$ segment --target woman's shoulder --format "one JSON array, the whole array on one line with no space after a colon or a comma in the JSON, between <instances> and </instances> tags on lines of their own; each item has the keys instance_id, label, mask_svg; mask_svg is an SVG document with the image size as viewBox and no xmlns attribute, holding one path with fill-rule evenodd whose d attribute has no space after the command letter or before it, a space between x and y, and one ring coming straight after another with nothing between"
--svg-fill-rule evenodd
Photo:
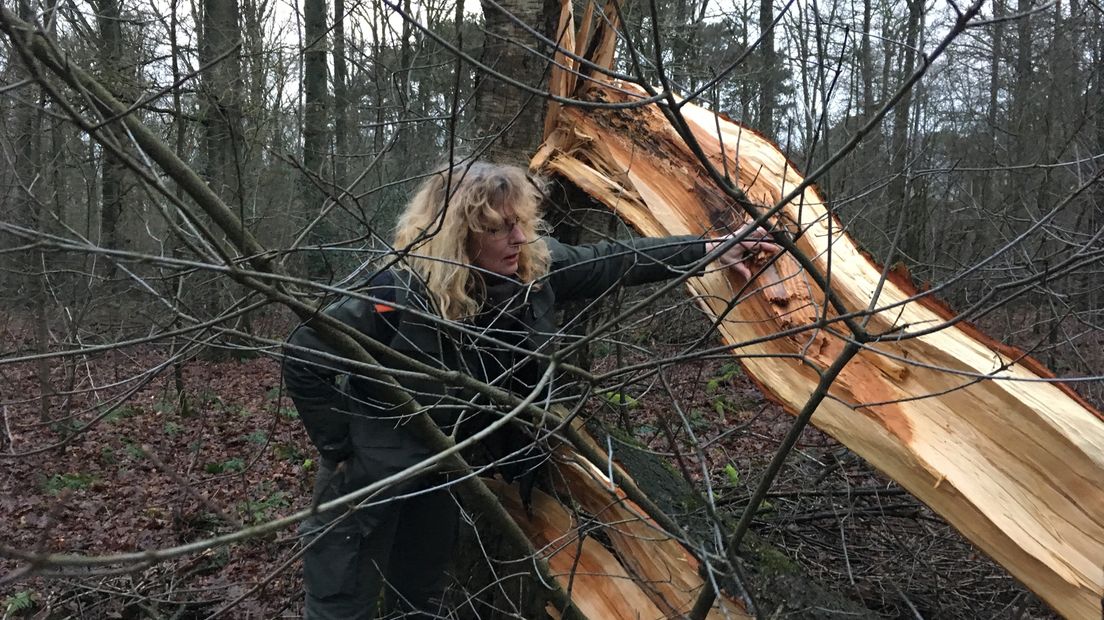
<instances>
[{"instance_id":1,"label":"woman's shoulder","mask_svg":"<svg viewBox=\"0 0 1104 620\"><path fill-rule=\"evenodd\" d=\"M425 285L417 274L405 266L393 265L375 269L360 276L349 289L353 293L370 296L377 300L401 302L411 297L418 298L425 298Z\"/></svg>"},{"instance_id":2,"label":"woman's shoulder","mask_svg":"<svg viewBox=\"0 0 1104 620\"><path fill-rule=\"evenodd\" d=\"M549 252L550 258L553 261L562 256L567 250L567 246L553 237L547 235L539 237L539 241L544 243Z\"/></svg>"}]
</instances>

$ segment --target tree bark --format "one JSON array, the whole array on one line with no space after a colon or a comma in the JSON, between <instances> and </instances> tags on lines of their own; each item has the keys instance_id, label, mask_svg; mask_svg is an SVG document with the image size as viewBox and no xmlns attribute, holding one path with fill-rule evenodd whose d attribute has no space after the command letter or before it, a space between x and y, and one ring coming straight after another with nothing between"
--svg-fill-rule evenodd
<instances>
[{"instance_id":1,"label":"tree bark","mask_svg":"<svg viewBox=\"0 0 1104 620\"><path fill-rule=\"evenodd\" d=\"M1000 110L1000 94L1002 83L1001 67L1003 62L1005 25L1001 19L1004 14L1004 0L993 0L993 16L996 21L990 26L992 45L992 53L989 65L988 99L986 115L987 127L987 147L984 154L989 157L985 164L995 163L1000 143L998 126L1003 120ZM980 183L979 201L981 205L999 204L1003 201L999 182L1000 174L987 174ZM977 233L973 230L967 233L967 240L975 240ZM972 242L963 245L973 246Z\"/></svg>"},{"instance_id":2,"label":"tree bark","mask_svg":"<svg viewBox=\"0 0 1104 620\"><path fill-rule=\"evenodd\" d=\"M202 0L202 29L199 36L199 60L204 69L201 80L200 113L203 128L202 147L204 158L203 175L212 190L238 214L236 225L243 228L245 224L241 174L243 135L242 112L243 84L241 70L241 49L239 0ZM219 280L209 287L203 286L194 288L190 293L197 296L204 316L215 317L231 302L232 288L227 280ZM204 353L207 359L218 359L228 354L224 348L207 348Z\"/></svg>"},{"instance_id":3,"label":"tree bark","mask_svg":"<svg viewBox=\"0 0 1104 620\"><path fill-rule=\"evenodd\" d=\"M115 249L126 249L125 236L118 230L123 209L123 184L125 168L122 162L109 153L104 152L101 158L100 174L101 178L100 243L105 247ZM120 10L118 0L97 0L97 12L96 17L100 32L99 51L101 77L106 87L122 97L121 88L125 82L121 64L123 48ZM109 284L116 276L116 265L114 260L103 260L103 274Z\"/></svg>"},{"instance_id":4,"label":"tree bark","mask_svg":"<svg viewBox=\"0 0 1104 620\"><path fill-rule=\"evenodd\" d=\"M769 137L774 137L774 118L775 102L777 94L777 77L780 73L777 68L776 52L774 48L773 5L773 0L760 0L759 13L759 29L762 36L759 53L761 64L759 78L759 112L757 126L759 130Z\"/></svg>"},{"instance_id":5,"label":"tree bark","mask_svg":"<svg viewBox=\"0 0 1104 620\"><path fill-rule=\"evenodd\" d=\"M872 30L872 0L863 0L862 31L860 43L860 71L862 83L862 110L863 118L870 118L875 112L873 65L871 39L873 35Z\"/></svg>"},{"instance_id":6,"label":"tree bark","mask_svg":"<svg viewBox=\"0 0 1104 620\"><path fill-rule=\"evenodd\" d=\"M1020 16L1015 22L1014 72L1011 82L1011 93L1008 111L1008 129L1013 137L1018 138L1012 141L1013 147L1009 152L1010 165L1018 166L1029 163L1032 152L1039 146L1026 138L1034 113L1032 95L1034 89L1032 44L1033 40L1032 25L1036 16L1026 15ZM1008 191L1000 205L1001 209L999 215L1003 215L1011 210L1012 205L1028 200L1028 192L1036 175L1029 170L1014 170L1008 172ZM1016 7L1017 13L1026 13L1035 7L1033 0L1018 0Z\"/></svg>"},{"instance_id":7,"label":"tree bark","mask_svg":"<svg viewBox=\"0 0 1104 620\"><path fill-rule=\"evenodd\" d=\"M40 184L35 181L42 170L42 91L34 85L24 85L20 100L15 104L13 135L15 145L14 178L9 199L17 222L26 222L33 230L41 230L43 203L35 190ZM19 252L16 264L17 292L16 298L30 303L25 307L34 318L34 347L39 354L49 351L50 335L46 311L47 295L44 256L40 248L28 247ZM34 364L40 391L38 401L40 422L50 422L51 395L53 391L49 360L43 359ZM21 17L31 20L35 13L29 0L20 0L17 6ZM13 58L19 68L16 72L16 81L30 77L30 72L22 70L26 66Z\"/></svg>"},{"instance_id":8,"label":"tree bark","mask_svg":"<svg viewBox=\"0 0 1104 620\"><path fill-rule=\"evenodd\" d=\"M326 194L318 188L326 177L324 172L327 149L326 121L327 113L327 65L326 61L327 29L326 25L327 7L326 0L305 0L304 5L304 56L302 85L304 96L303 131L303 175L301 179L301 196L304 214L308 223L323 212ZM319 250L309 253L307 261L308 273L313 278L332 279L334 274L323 251ZM328 221L324 220L315 224L307 238L308 244L316 245L327 241Z\"/></svg>"},{"instance_id":9,"label":"tree bark","mask_svg":"<svg viewBox=\"0 0 1104 620\"><path fill-rule=\"evenodd\" d=\"M174 154L181 159L185 159L186 139L186 127L180 88L173 88L172 95L174 146ZM179 61L181 54L178 41L179 13L179 0L170 0L169 31L172 76L174 84L180 84L182 76ZM173 384L176 391L176 399L177 411L183 419L191 416L191 408L187 393L183 361L175 361L173 365ZM169 247L170 256L176 258L184 255L186 248L178 234L173 234ZM172 294L173 299L179 304L185 301L185 278L178 278ZM184 218L182 213L174 210L174 220L172 224L174 231L184 230ZM175 336L170 343L171 351L177 351L178 340ZM175 193L178 198L183 198L184 192L178 185ZM178 324L180 320L179 315L174 318L173 325Z\"/></svg>"},{"instance_id":10,"label":"tree bark","mask_svg":"<svg viewBox=\"0 0 1104 620\"><path fill-rule=\"evenodd\" d=\"M887 262L895 262L894 255L903 255L910 265L922 263L927 259L924 244L929 220L921 204L910 196L909 163L912 157L910 124L913 102L913 92L909 90L894 109L890 147L890 168L895 174L888 187L886 203L897 208L888 210L883 230L892 231L903 225L899 246L891 249L892 254L887 255ZM903 83L914 71L917 41L924 9L924 0L907 0L909 12L906 23L906 35L899 82Z\"/></svg>"},{"instance_id":11,"label":"tree bark","mask_svg":"<svg viewBox=\"0 0 1104 620\"><path fill-rule=\"evenodd\" d=\"M326 15L326 0L307 0L304 4L304 70L303 79L304 101L304 118L303 133L304 139L303 162L306 173L321 179L326 153L326 141L327 75L326 56L327 38ZM320 208L319 201L321 197L311 182L307 179L304 183L304 202L312 212Z\"/></svg>"},{"instance_id":12,"label":"tree bark","mask_svg":"<svg viewBox=\"0 0 1104 620\"><path fill-rule=\"evenodd\" d=\"M513 79L537 88L544 88L550 71L550 63L544 55L530 53L522 45L534 46L534 38L510 18L512 14L549 38L555 39L555 20L559 3L552 0L505 0L499 3L506 12L487 2L481 2L487 32L482 53L482 60L497 71ZM488 153L490 159L517 164L525 161L540 142L541 134L535 129L543 126L544 102L532 94L489 75L481 75L476 92L478 134L490 143Z\"/></svg>"},{"instance_id":13,"label":"tree bark","mask_svg":"<svg viewBox=\"0 0 1104 620\"><path fill-rule=\"evenodd\" d=\"M236 209L241 209L240 152L242 141L242 118L241 103L243 86L241 72L240 41L240 18L237 0L203 0L203 27L200 39L200 64L210 65L203 74L201 114L204 128L205 177L215 192Z\"/></svg>"},{"instance_id":14,"label":"tree bark","mask_svg":"<svg viewBox=\"0 0 1104 620\"><path fill-rule=\"evenodd\" d=\"M344 0L334 0L333 54L334 76L334 145L333 180L338 192L347 188L346 169L346 158L348 154L348 96L345 30L346 9Z\"/></svg>"}]
</instances>

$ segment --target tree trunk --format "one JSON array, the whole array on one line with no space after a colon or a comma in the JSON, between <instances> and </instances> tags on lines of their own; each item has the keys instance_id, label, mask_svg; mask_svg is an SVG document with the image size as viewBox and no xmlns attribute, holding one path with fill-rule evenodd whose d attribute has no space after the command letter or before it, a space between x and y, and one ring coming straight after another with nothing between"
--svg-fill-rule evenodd
<instances>
[{"instance_id":1,"label":"tree trunk","mask_svg":"<svg viewBox=\"0 0 1104 620\"><path fill-rule=\"evenodd\" d=\"M1095 121L1096 153L1104 153L1104 16L1101 11L1094 11L1092 15L1094 22L1093 30L1096 34L1093 68L1094 75L1090 82L1095 83ZM1096 198L1093 202L1093 215L1090 221L1093 226L1090 230L1095 230L1104 225L1104 186L1098 183L1095 192ZM1095 284L1088 287L1090 297L1089 306L1097 321L1104 317L1104 295Z\"/></svg>"},{"instance_id":2,"label":"tree trunk","mask_svg":"<svg viewBox=\"0 0 1104 620\"><path fill-rule=\"evenodd\" d=\"M910 197L911 180L908 176L912 154L910 135L910 121L914 95L910 89L893 109L892 136L890 146L890 168L895 174L887 189L887 203L896 207L887 211L883 230L892 231L903 223L899 246L891 249L891 254L887 254L887 262L895 262L895 255L903 255L910 265L922 263L926 260L924 244L927 228L927 216L921 204ZM909 11L906 24L906 37L898 81L903 84L914 71L916 48L924 7L924 0L908 0Z\"/></svg>"},{"instance_id":3,"label":"tree trunk","mask_svg":"<svg viewBox=\"0 0 1104 620\"><path fill-rule=\"evenodd\" d=\"M327 36L326 17L327 13L325 0L307 0L304 4L304 72L303 76L304 106L304 125L303 130L304 142L303 161L306 172L317 180L321 178L326 154L326 113L327 71L326 58ZM308 179L304 184L304 202L311 213L321 207L319 201L321 196Z\"/></svg>"},{"instance_id":4,"label":"tree trunk","mask_svg":"<svg viewBox=\"0 0 1104 620\"><path fill-rule=\"evenodd\" d=\"M1029 163L1033 151L1039 146L1026 137L1034 116L1034 106L1031 100L1035 86L1033 76L1032 25L1036 17L1024 14L1015 21L1016 28L1014 68L1011 85L1011 94L1008 112L1008 128L1013 138L1012 142L1015 146L1009 151L1010 165L1018 166ZM1036 175L1030 170L1017 169L1008 172L1008 191L1001 203L1002 215L1009 212L1014 205L1025 204ZM1034 7L1034 0L1018 0L1016 11L1020 13L1030 12Z\"/></svg>"},{"instance_id":5,"label":"tree trunk","mask_svg":"<svg viewBox=\"0 0 1104 620\"><path fill-rule=\"evenodd\" d=\"M348 117L347 66L345 55L345 23L346 15L345 0L334 0L333 56L334 74L334 145L333 180L338 192L347 188L346 169L346 158L348 154Z\"/></svg>"},{"instance_id":6,"label":"tree trunk","mask_svg":"<svg viewBox=\"0 0 1104 620\"><path fill-rule=\"evenodd\" d=\"M998 128L1003 119L1001 114L999 97L1002 83L1001 66L1003 61L1005 24L1000 20L1004 14L1004 0L993 0L993 15L996 20L991 26L992 52L989 69L988 100L986 115L987 127L986 141L988 146L982 156L986 166L996 164L1000 142L997 137L1000 133ZM985 174L979 183L979 203L986 206L1002 202L1002 195L1000 191L1000 174ZM977 238L977 231L972 229L966 233L967 247L972 247Z\"/></svg>"},{"instance_id":7,"label":"tree trunk","mask_svg":"<svg viewBox=\"0 0 1104 620\"><path fill-rule=\"evenodd\" d=\"M776 55L774 47L773 6L773 0L760 0L759 13L759 28L762 35L759 52L761 64L759 78L760 101L757 128L768 137L774 137L774 113L777 90L776 83L779 72L776 66Z\"/></svg>"},{"instance_id":8,"label":"tree trunk","mask_svg":"<svg viewBox=\"0 0 1104 620\"><path fill-rule=\"evenodd\" d=\"M543 127L544 109L543 100L526 91L488 75L481 75L476 91L478 134L491 142L488 153L491 159L515 164L524 162L540 142L541 134L537 128ZM534 37L512 21L509 15L491 4L483 1L482 6L487 33L482 53L482 60L504 76L536 88L544 88L550 71L550 64L545 56L528 52L521 44L534 46ZM520 19L549 38L555 39L555 18L559 4L551 0L507 0L499 3L508 13Z\"/></svg>"},{"instance_id":9,"label":"tree trunk","mask_svg":"<svg viewBox=\"0 0 1104 620\"><path fill-rule=\"evenodd\" d=\"M42 231L42 202L34 189L42 184L36 182L41 169L43 95L37 86L24 84L14 110L14 132L15 156L13 164L14 181L9 199L17 222L24 222L31 230ZM41 354L48 352L50 343L49 320L46 315L47 291L44 257L40 249L28 247L21 250L17 264L18 292L15 298L30 302L23 310L28 310L33 318L35 351ZM39 385L39 416L42 423L50 420L51 396L53 392L49 360L42 358L34 364ZM18 7L21 18L30 19L35 13L29 0L20 0ZM27 71L19 70L16 74L16 81L31 77Z\"/></svg>"},{"instance_id":10,"label":"tree trunk","mask_svg":"<svg viewBox=\"0 0 1104 620\"><path fill-rule=\"evenodd\" d=\"M1094 30L1097 34L1093 67L1095 79L1090 80L1096 85L1095 98L1096 112L1095 119L1097 146L1096 152L1104 152L1104 17L1099 10L1092 14L1096 24Z\"/></svg>"},{"instance_id":11,"label":"tree trunk","mask_svg":"<svg viewBox=\"0 0 1104 620\"><path fill-rule=\"evenodd\" d=\"M245 227L244 202L241 190L241 156L243 143L242 110L243 84L241 70L241 49L240 20L238 0L202 0L202 30L199 36L199 59L204 68L201 81L200 114L203 128L202 149L204 157L203 176L213 191L238 214L237 225ZM203 316L214 317L231 304L232 282L220 280L209 286L194 287L188 294L198 296ZM208 360L220 359L228 352L224 348L207 348L204 353ZM211 240L218 244L222 240Z\"/></svg>"},{"instance_id":12,"label":"tree trunk","mask_svg":"<svg viewBox=\"0 0 1104 620\"><path fill-rule=\"evenodd\" d=\"M172 95L174 142L174 152L177 157L185 160L186 128L180 88L173 88ZM179 47L177 34L179 25L178 0L170 0L169 17L172 82L179 85L182 76L179 61L181 54ZM176 391L176 400L177 410L182 418L190 417L191 412L184 374L185 362L178 360L173 362L173 384ZM186 248L181 239L185 226L183 214L174 209L173 232L169 247L170 257L177 258L184 256ZM172 297L180 305L185 301L185 278L176 279ZM176 352L179 342L175 336L170 342L170 349ZM176 194L179 199L184 197L183 189L177 184ZM180 324L180 315L173 318L173 326Z\"/></svg>"},{"instance_id":13,"label":"tree trunk","mask_svg":"<svg viewBox=\"0 0 1104 620\"><path fill-rule=\"evenodd\" d=\"M100 245L112 249L126 249L125 238L118 230L123 209L123 183L125 168L122 161L104 150L101 163L101 218ZM102 80L108 88L125 99L120 89L125 82L121 61L123 50L120 10L118 0L97 0L97 21L100 33L99 56ZM116 264L114 259L106 259L102 262L104 275L110 287L116 275Z\"/></svg>"},{"instance_id":14,"label":"tree trunk","mask_svg":"<svg viewBox=\"0 0 1104 620\"><path fill-rule=\"evenodd\" d=\"M326 0L305 0L304 5L304 57L302 85L304 97L303 136L303 175L301 181L301 194L306 221L311 222L323 212L326 194L318 188L323 183L325 158L327 149L326 128L327 65L326 60L327 29L326 24ZM334 274L323 252L317 251L308 255L307 265L309 275L313 278L331 279ZM307 238L308 244L315 245L327 242L328 222L324 220L315 224Z\"/></svg>"},{"instance_id":15,"label":"tree trunk","mask_svg":"<svg viewBox=\"0 0 1104 620\"><path fill-rule=\"evenodd\" d=\"M235 209L241 211L240 154L242 143L241 101L243 86L241 72L239 11L238 0L203 0L203 28L200 40L200 63L204 65L215 64L207 68L203 74L202 103L201 113L204 129L205 177L213 190Z\"/></svg>"},{"instance_id":16,"label":"tree trunk","mask_svg":"<svg viewBox=\"0 0 1104 620\"><path fill-rule=\"evenodd\" d=\"M873 65L871 41L872 35L872 0L863 0L862 33L860 41L860 69L862 84L862 110L863 118L870 118L875 112Z\"/></svg>"}]
</instances>

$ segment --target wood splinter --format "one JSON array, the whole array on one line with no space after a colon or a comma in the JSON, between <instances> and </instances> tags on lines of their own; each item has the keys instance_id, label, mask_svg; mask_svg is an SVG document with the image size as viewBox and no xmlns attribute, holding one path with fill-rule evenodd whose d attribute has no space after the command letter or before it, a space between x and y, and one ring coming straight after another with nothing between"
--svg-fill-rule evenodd
<instances>
[{"instance_id":1,"label":"wood splinter","mask_svg":"<svg viewBox=\"0 0 1104 620\"><path fill-rule=\"evenodd\" d=\"M772 305L785 307L789 303L790 296L775 265L769 262L770 255L762 251L752 259L753 273L755 265L764 265L758 269L759 274L756 281L765 299Z\"/></svg>"}]
</instances>

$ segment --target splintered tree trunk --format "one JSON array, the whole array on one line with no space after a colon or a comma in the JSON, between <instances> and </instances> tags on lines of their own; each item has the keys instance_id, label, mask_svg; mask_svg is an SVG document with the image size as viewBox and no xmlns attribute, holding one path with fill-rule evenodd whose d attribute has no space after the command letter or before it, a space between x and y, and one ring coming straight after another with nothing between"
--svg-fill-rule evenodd
<instances>
[{"instance_id":1,"label":"splintered tree trunk","mask_svg":"<svg viewBox=\"0 0 1104 620\"><path fill-rule=\"evenodd\" d=\"M1104 420L1090 406L1029 357L991 339L966 323L950 321L952 313L932 296L919 294L906 278L893 275L880 285L881 270L844 234L818 190L810 187L783 207L773 223L794 233L796 247L822 275L830 273L831 289L849 312L864 312L877 294L867 329L885 338L869 344L846 366L811 420L928 504L1055 609L1071 617L1099 617L1104 576ZM713 183L685 142L656 107L561 109L532 166L567 179L609 206L645 235L710 234L742 224L746 216ZM839 322L831 329L814 327L841 314L825 302L825 293L792 256L782 255L775 265L777 283L745 291L733 274L715 271L688 283L704 310L722 319L718 325L725 342L739 346L733 350L764 393L794 413L809 399L820 376L846 347ZM706 157L719 168L722 157L752 203L771 206L804 180L776 147L757 133L699 107L687 104L681 111ZM631 85L590 83L573 94L589 101L630 102L644 95ZM728 307L739 292L742 302Z\"/></svg>"}]
</instances>

